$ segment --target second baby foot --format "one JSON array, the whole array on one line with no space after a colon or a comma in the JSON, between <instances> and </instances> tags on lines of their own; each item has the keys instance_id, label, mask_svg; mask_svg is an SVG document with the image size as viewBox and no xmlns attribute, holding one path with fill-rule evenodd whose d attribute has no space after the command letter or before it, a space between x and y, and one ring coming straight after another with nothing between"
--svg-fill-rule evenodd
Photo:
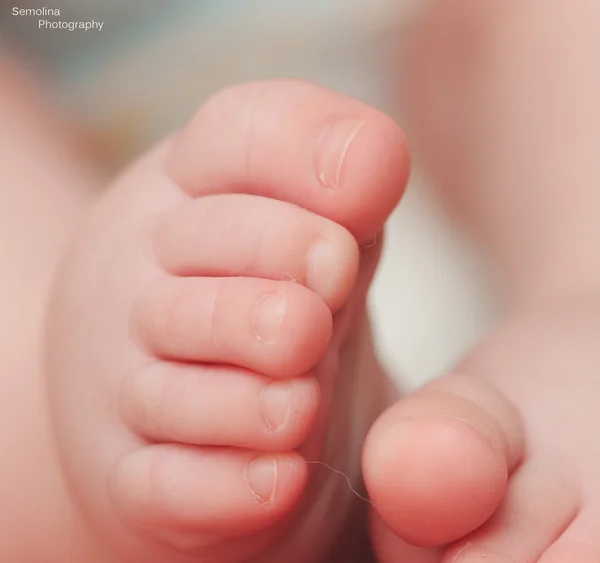
<instances>
[{"instance_id":1,"label":"second baby foot","mask_svg":"<svg viewBox=\"0 0 600 563\"><path fill-rule=\"evenodd\" d=\"M365 449L365 477L378 513L373 528L383 563L404 563L395 549L400 537L419 545L439 545L452 542L434 561L468 563L485 562L594 563L600 560L599 526L600 494L597 476L600 470L600 449L597 441L600 361L600 316L594 304L583 310L576 304L516 314L501 324L449 375L434 381L389 409L373 427Z\"/></svg>"},{"instance_id":2,"label":"second baby foot","mask_svg":"<svg viewBox=\"0 0 600 563\"><path fill-rule=\"evenodd\" d=\"M60 461L71 496L87 524L91 554L101 545L110 560L133 562L304 562L324 559L351 517L357 500L341 476L305 461L322 461L348 475L354 487L361 487L356 461L365 432L388 400L388 385L374 359L365 312L365 297L378 259L379 244L372 244L404 191L409 169L405 140L395 122L359 102L307 84L280 82L251 84L228 89L208 101L181 133L163 143L123 174L96 207L67 256L56 289L48 326L49 391Z\"/></svg>"}]
</instances>

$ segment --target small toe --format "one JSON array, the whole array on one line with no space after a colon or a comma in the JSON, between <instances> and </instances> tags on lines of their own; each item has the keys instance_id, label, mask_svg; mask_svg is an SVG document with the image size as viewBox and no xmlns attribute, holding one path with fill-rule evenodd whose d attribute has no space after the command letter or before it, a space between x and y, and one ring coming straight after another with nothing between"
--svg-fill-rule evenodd
<instances>
[{"instance_id":1,"label":"small toe","mask_svg":"<svg viewBox=\"0 0 600 563\"><path fill-rule=\"evenodd\" d=\"M260 454L233 449L197 448L174 445L147 446L128 454L117 463L110 477L111 499L116 509L131 526L150 533L158 539L187 551L203 549L223 539L243 536L260 531L284 518L297 503L306 483L306 465L298 454Z\"/></svg>"},{"instance_id":2,"label":"small toe","mask_svg":"<svg viewBox=\"0 0 600 563\"><path fill-rule=\"evenodd\" d=\"M298 284L251 278L167 278L150 285L137 301L132 316L133 336L145 348L158 357L181 361L226 364L234 365L274 377L296 377L308 372L320 360L330 341L332 332L332 315L327 305L312 292Z\"/></svg>"},{"instance_id":3,"label":"small toe","mask_svg":"<svg viewBox=\"0 0 600 563\"><path fill-rule=\"evenodd\" d=\"M322 298L334 312L346 302L353 289L358 269L359 249L352 235L340 225L288 203L246 194L226 194L200 198L185 204L164 216L155 232L154 245L159 262L170 273L180 276L196 276L227 277L238 276L295 281L304 285Z\"/></svg>"},{"instance_id":4,"label":"small toe","mask_svg":"<svg viewBox=\"0 0 600 563\"><path fill-rule=\"evenodd\" d=\"M159 361L128 376L124 381L121 397L121 410L125 421L134 432L154 442L178 442L192 445L227 446L256 450L286 452L298 448L310 433L319 405L319 385L313 377L276 380L234 368L186 365Z\"/></svg>"}]
</instances>

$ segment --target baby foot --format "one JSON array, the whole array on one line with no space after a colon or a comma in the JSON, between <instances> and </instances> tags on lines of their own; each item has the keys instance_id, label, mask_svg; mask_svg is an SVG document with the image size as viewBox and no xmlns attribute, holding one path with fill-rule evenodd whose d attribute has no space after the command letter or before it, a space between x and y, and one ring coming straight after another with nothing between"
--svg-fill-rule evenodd
<instances>
[{"instance_id":1,"label":"baby foot","mask_svg":"<svg viewBox=\"0 0 600 563\"><path fill-rule=\"evenodd\" d=\"M438 556L441 563L500 563L519 562L560 563L567 561L590 563L600 561L599 523L600 519L600 445L597 441L600 361L600 315L573 309L567 312L532 313L512 318L491 335L457 368L456 374L438 380L390 408L373 427L364 452L365 479L378 513L373 527L383 563L398 563L393 547L400 537L418 545L438 545L455 542Z\"/></svg>"},{"instance_id":2,"label":"baby foot","mask_svg":"<svg viewBox=\"0 0 600 563\"><path fill-rule=\"evenodd\" d=\"M391 119L355 100L297 82L246 84L220 93L202 107L185 130L145 156L117 181L97 206L64 263L50 314L48 335L49 391L60 461L72 499L87 522L88 535L105 548L105 560L152 562L301 562L322 560L348 524L358 500L338 474L304 463L316 459L348 474L355 488L360 486L354 460L369 426L388 399L388 387L374 359L365 314L365 296L378 259L379 245L371 244L401 196L409 170L404 135Z\"/></svg>"}]
</instances>

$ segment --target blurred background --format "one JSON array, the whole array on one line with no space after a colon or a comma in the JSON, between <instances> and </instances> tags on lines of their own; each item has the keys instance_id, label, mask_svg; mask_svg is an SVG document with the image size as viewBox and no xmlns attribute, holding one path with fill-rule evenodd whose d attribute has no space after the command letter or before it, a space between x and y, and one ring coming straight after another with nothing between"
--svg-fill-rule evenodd
<instances>
[{"instance_id":1,"label":"blurred background","mask_svg":"<svg viewBox=\"0 0 600 563\"><path fill-rule=\"evenodd\" d=\"M0 37L29 55L44 77L48 91L89 133L97 150L117 168L165 134L182 124L197 106L222 87L242 81L280 77L307 79L359 98L398 118L396 44L425 0L155 0L49 0L45 2L0 0ZM416 168L405 198L389 222L383 261L371 294L372 313L381 357L391 373L410 387L443 373L485 332L497 315L496 299L484 269L469 241L450 223ZM102 29L77 30L40 28L39 20L102 23ZM15 16L13 8L59 10L60 14Z\"/></svg>"}]
</instances>

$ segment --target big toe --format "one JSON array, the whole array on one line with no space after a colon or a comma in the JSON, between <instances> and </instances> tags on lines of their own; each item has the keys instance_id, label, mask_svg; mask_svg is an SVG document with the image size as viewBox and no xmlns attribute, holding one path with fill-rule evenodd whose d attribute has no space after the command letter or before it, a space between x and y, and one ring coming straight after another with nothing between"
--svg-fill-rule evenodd
<instances>
[{"instance_id":1,"label":"big toe","mask_svg":"<svg viewBox=\"0 0 600 563\"><path fill-rule=\"evenodd\" d=\"M169 174L186 192L195 197L209 194L241 192L287 201L341 224L351 232L361 244L368 242L380 232L384 222L401 198L409 175L409 155L404 134L392 118L359 101L312 84L295 81L269 81L236 86L218 93L202 106L188 125L176 138L168 165Z\"/></svg>"},{"instance_id":2,"label":"big toe","mask_svg":"<svg viewBox=\"0 0 600 563\"><path fill-rule=\"evenodd\" d=\"M414 545L439 546L456 540L476 529L492 515L504 497L509 474L522 457L523 435L519 417L514 409L495 387L479 379L461 375L451 375L432 382L408 397L399 401L383 414L373 427L366 441L363 458L365 480L375 508L384 522L395 534Z\"/></svg>"}]
</instances>

